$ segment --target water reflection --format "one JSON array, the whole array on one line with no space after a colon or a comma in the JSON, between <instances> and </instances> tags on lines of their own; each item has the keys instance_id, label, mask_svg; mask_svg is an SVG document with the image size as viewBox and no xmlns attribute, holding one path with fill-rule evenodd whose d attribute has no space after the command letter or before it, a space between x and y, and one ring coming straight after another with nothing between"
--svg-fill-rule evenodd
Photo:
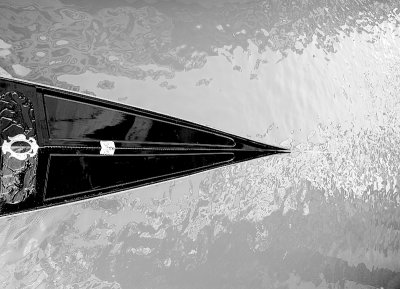
<instances>
[{"instance_id":1,"label":"water reflection","mask_svg":"<svg viewBox=\"0 0 400 289\"><path fill-rule=\"evenodd\" d=\"M151 4L139 3L126 3L123 7L118 1L104 5L89 1L73 3L67 1L48 3L44 1L37 1L33 4L17 4L13 2L6 5L7 0L2 7L2 29L3 41L7 47L12 44L12 50L17 52L18 62L33 64L51 62L52 66L49 70L41 70L39 65L34 65L29 78L33 80L45 79L53 85L59 75L70 72L78 74L90 68L96 71L128 76L134 79L172 77L174 72L202 68L207 61L207 56L219 55L221 47L225 50L223 54L232 61L233 51L239 47L247 51L253 43L261 54L270 50L280 52L282 61L290 52L301 54L311 45L316 45L328 60L337 52L341 39L349 37L355 32L370 34L370 43L380 41L380 35L376 31L379 25L388 21L397 24L397 1L381 3L366 1L336 5L323 5L317 2L297 1L289 3L272 1L245 1L245 3L209 3L213 9L201 2L169 3L155 1ZM260 64L274 59L255 59L253 70L259 70ZM152 65L158 71L138 69L139 65ZM169 67L169 73L160 67Z\"/></svg>"},{"instance_id":2,"label":"water reflection","mask_svg":"<svg viewBox=\"0 0 400 289\"><path fill-rule=\"evenodd\" d=\"M6 288L15 288L28 283L52 287L63 286L111 288L152 287L183 288L399 288L399 157L399 58L398 2L355 1L330 4L308 1L181 1L175 2L153 1L131 1L103 3L42 2L2 4L0 11L0 63L6 72L19 77L81 91L165 112L271 143L285 141L295 152L289 156L276 156L90 202L2 220L0 233L2 270L0 278Z\"/></svg>"},{"instance_id":3,"label":"water reflection","mask_svg":"<svg viewBox=\"0 0 400 289\"><path fill-rule=\"evenodd\" d=\"M203 3L192 1L173 3L163 1L151 3L141 2L83 3L36 1L32 4L13 3L3 4L1 26L6 56L0 59L2 67L15 76L100 96L174 115L232 132L245 136L256 137L269 133L264 141L277 144L284 139L294 130L295 137L304 141L319 121L340 121L352 111L361 110L357 105L365 106L361 84L366 69L376 69L383 58L398 57L396 2L378 3L370 1L323 5L319 2L297 1L290 3L271 1L258 1ZM328 74L333 76L319 80L310 76ZM252 121L244 121L242 116L251 115ZM105 80L114 84L104 87ZM306 122L302 117L303 113L309 116ZM295 123L301 123L302 131L297 127Z\"/></svg>"}]
</instances>

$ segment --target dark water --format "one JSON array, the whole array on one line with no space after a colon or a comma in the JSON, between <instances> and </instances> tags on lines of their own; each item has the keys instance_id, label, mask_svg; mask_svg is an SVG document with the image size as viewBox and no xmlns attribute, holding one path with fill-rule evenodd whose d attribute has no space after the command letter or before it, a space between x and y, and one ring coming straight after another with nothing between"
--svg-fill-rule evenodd
<instances>
[{"instance_id":1,"label":"dark water","mask_svg":"<svg viewBox=\"0 0 400 289\"><path fill-rule=\"evenodd\" d=\"M395 1L196 1L127 1L2 1L0 8L0 60L1 74L92 94L105 98L166 113L267 143L284 145L294 149L291 155L270 157L100 199L0 220L0 288L383 288L400 288L400 212L399 208L400 160L400 102L398 97L400 73L399 3Z\"/></svg>"}]
</instances>

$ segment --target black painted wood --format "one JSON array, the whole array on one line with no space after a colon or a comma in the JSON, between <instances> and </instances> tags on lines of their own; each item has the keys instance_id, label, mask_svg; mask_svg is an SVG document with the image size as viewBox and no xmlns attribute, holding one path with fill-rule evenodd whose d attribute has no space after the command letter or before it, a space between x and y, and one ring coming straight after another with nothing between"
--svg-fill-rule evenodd
<instances>
[{"instance_id":1,"label":"black painted wood","mask_svg":"<svg viewBox=\"0 0 400 289\"><path fill-rule=\"evenodd\" d=\"M0 78L0 140L2 145L17 135L34 138L39 146L37 154L18 161L11 153L0 153L0 165L1 171L0 216L53 206L113 193L179 177L218 167L274 154L288 152L287 150L253 141L169 116L76 93L27 82ZM116 150L107 155L101 154L101 141L112 141ZM12 146L16 152L29 150L20 143Z\"/></svg>"}]
</instances>

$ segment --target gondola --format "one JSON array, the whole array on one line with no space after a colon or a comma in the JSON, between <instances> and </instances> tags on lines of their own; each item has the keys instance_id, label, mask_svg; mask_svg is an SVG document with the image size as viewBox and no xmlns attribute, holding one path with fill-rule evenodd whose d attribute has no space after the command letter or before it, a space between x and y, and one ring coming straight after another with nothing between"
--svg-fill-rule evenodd
<instances>
[{"instance_id":1,"label":"gondola","mask_svg":"<svg viewBox=\"0 0 400 289\"><path fill-rule=\"evenodd\" d=\"M179 119L153 112L73 92L15 79L0 78L0 139L1 143L0 164L0 216L14 214L84 200L192 174L206 170L279 153L288 153L286 149L257 142Z\"/></svg>"}]
</instances>

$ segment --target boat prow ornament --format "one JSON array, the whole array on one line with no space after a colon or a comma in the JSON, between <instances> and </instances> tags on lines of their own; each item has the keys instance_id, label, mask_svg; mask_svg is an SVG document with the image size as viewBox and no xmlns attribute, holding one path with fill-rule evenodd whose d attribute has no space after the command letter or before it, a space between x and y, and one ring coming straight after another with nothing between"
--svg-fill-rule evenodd
<instances>
[{"instance_id":1,"label":"boat prow ornament","mask_svg":"<svg viewBox=\"0 0 400 289\"><path fill-rule=\"evenodd\" d=\"M9 153L11 155L8 157L23 161L30 157L34 157L37 153L39 147L38 146L35 139L31 136L28 140L24 134L20 134L13 137L8 137L10 141L4 140L2 147L2 153L5 154Z\"/></svg>"},{"instance_id":2,"label":"boat prow ornament","mask_svg":"<svg viewBox=\"0 0 400 289\"><path fill-rule=\"evenodd\" d=\"M288 153L285 149L257 142L183 120L134 107L35 83L0 77L0 216L14 214L56 206L145 186L244 161L280 153Z\"/></svg>"}]
</instances>

